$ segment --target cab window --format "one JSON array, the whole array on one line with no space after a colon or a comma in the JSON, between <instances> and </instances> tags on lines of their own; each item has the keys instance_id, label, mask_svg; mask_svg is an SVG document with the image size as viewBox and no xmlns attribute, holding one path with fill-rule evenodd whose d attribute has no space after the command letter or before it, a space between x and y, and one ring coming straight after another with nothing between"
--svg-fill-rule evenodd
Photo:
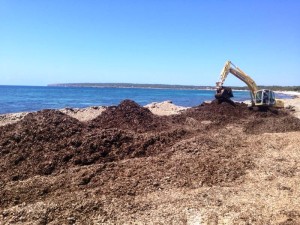
<instances>
[{"instance_id":1,"label":"cab window","mask_svg":"<svg viewBox=\"0 0 300 225\"><path fill-rule=\"evenodd\" d=\"M262 92L260 91L258 91L255 96L255 102L257 103L261 103L262 101Z\"/></svg>"}]
</instances>

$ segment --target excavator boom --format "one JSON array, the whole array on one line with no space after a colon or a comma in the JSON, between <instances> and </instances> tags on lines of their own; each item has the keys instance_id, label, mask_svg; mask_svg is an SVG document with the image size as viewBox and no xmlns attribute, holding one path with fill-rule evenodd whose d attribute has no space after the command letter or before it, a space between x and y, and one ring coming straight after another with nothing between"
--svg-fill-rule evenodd
<instances>
[{"instance_id":1,"label":"excavator boom","mask_svg":"<svg viewBox=\"0 0 300 225\"><path fill-rule=\"evenodd\" d=\"M258 89L256 84L254 80L248 75L239 68L232 63L231 61L227 61L224 66L221 72L221 75L219 80L216 84L217 91L219 89L220 89L228 75L230 73L232 74L245 83L246 83L250 91L251 95L251 99L254 99L254 94Z\"/></svg>"}]
</instances>

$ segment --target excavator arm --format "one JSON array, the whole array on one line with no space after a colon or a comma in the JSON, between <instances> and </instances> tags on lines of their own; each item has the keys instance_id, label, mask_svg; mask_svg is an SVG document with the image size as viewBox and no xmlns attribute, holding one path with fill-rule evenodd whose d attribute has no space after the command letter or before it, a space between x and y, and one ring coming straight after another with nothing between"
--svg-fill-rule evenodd
<instances>
[{"instance_id":1,"label":"excavator arm","mask_svg":"<svg viewBox=\"0 0 300 225\"><path fill-rule=\"evenodd\" d=\"M255 93L258 89L256 84L254 80L239 68L232 63L231 61L227 61L224 66L221 72L221 75L219 80L216 84L217 91L218 90L222 89L223 84L229 73L231 73L232 74L245 83L246 83L250 91L251 95L252 102L255 96Z\"/></svg>"}]
</instances>

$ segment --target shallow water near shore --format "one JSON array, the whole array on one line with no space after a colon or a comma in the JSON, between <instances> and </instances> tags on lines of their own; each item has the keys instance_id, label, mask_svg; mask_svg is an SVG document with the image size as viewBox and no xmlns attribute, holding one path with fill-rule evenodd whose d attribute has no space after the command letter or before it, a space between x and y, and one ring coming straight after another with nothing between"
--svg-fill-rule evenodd
<instances>
[{"instance_id":1,"label":"shallow water near shore","mask_svg":"<svg viewBox=\"0 0 300 225\"><path fill-rule=\"evenodd\" d=\"M0 114L30 111L36 111L44 109L57 109L69 107L72 108L82 108L92 106L103 106L118 105L123 99L131 99L141 105L145 105L154 102L160 102L168 100L172 101L176 105L188 107L196 106L200 104L204 101L208 101L214 98L214 90L189 90L167 89L132 88L102 88L80 87L59 87L37 86L0 86L0 102L1 106L0 110ZM248 91L234 91L234 96L233 100L238 101L243 101L249 99L250 95ZM290 98L289 96L281 94L276 97Z\"/></svg>"}]
</instances>

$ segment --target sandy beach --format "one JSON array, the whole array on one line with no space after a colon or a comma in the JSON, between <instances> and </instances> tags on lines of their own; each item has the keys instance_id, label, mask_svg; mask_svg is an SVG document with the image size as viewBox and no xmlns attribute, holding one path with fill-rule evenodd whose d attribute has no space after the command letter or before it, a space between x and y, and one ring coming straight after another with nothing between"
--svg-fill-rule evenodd
<instances>
[{"instance_id":1,"label":"sandy beach","mask_svg":"<svg viewBox=\"0 0 300 225\"><path fill-rule=\"evenodd\" d=\"M101 106L93 106L95 107L81 108L83 109L75 108L68 108L60 109L59 111L78 120L82 122L88 121L93 119L100 115L104 111L105 111L107 107ZM174 104L170 101L165 101L163 102L154 102L144 106L146 108L150 110L154 114L160 116L164 116L175 115L180 113L189 108L188 107L178 106ZM293 96L295 98L289 99L284 99L284 103L286 108L288 108L295 117L300 118L300 92L295 92L288 91L284 92L279 92L284 94ZM18 113L12 113L4 114L0 115L0 126L2 126L20 121L22 119L29 113L26 112L22 112Z\"/></svg>"},{"instance_id":2,"label":"sandy beach","mask_svg":"<svg viewBox=\"0 0 300 225\"><path fill-rule=\"evenodd\" d=\"M300 224L300 191L298 187L300 182L300 124L299 115L300 97L285 100L287 109L262 112L248 109L247 104L239 103L234 107L226 103L204 103L196 107L188 108L177 106L169 101L154 103L142 107L130 100L125 100L117 106L107 107L92 107L84 109L75 109L47 110L31 113L8 114L0 116L0 221L4 224Z\"/></svg>"},{"instance_id":3,"label":"sandy beach","mask_svg":"<svg viewBox=\"0 0 300 225\"><path fill-rule=\"evenodd\" d=\"M300 94L299 92L295 92L288 91L284 92L279 92L287 95L290 95L294 97L291 99L286 99L284 100L285 106L286 107L292 109L292 111L293 115L297 117L298 118L300 118Z\"/></svg>"},{"instance_id":4,"label":"sandy beach","mask_svg":"<svg viewBox=\"0 0 300 225\"><path fill-rule=\"evenodd\" d=\"M0 4L0 103L0 225L300 225L300 83L299 71L300 1L184 1L180 0L158 1L32 1L3 0Z\"/></svg>"},{"instance_id":5,"label":"sandy beach","mask_svg":"<svg viewBox=\"0 0 300 225\"><path fill-rule=\"evenodd\" d=\"M100 115L104 111L105 111L107 107L101 106L93 106L95 107L81 108L82 109L76 108L68 108L60 109L59 111L76 119L82 122L85 122L93 119ZM185 111L189 107L178 106L174 104L170 101L166 101L162 102L155 102L145 105L144 107L150 110L154 114L160 116L164 116L175 115ZM293 96L293 99L284 99L285 107L290 109L291 113L298 118L300 118L300 92L293 92L287 91L285 92L279 92L284 94ZM22 112L18 113L14 113L4 114L0 115L0 126L2 126L20 121L25 116L29 113L26 112Z\"/></svg>"},{"instance_id":6,"label":"sandy beach","mask_svg":"<svg viewBox=\"0 0 300 225\"><path fill-rule=\"evenodd\" d=\"M101 106L93 106L95 107L81 108L83 109L75 108L68 108L60 109L59 111L78 120L82 122L85 122L93 119L100 115L104 111L105 111L107 107ZM178 114L183 111L187 109L187 107L178 106L174 104L170 101L165 101L160 103L154 102L153 103L143 106L148 109L152 112L152 113L160 116L167 115L173 115ZM0 115L0 126L3 126L8 124L15 123L19 121L25 117L28 113L29 112L23 112L19 113L14 113L4 114Z\"/></svg>"}]
</instances>

